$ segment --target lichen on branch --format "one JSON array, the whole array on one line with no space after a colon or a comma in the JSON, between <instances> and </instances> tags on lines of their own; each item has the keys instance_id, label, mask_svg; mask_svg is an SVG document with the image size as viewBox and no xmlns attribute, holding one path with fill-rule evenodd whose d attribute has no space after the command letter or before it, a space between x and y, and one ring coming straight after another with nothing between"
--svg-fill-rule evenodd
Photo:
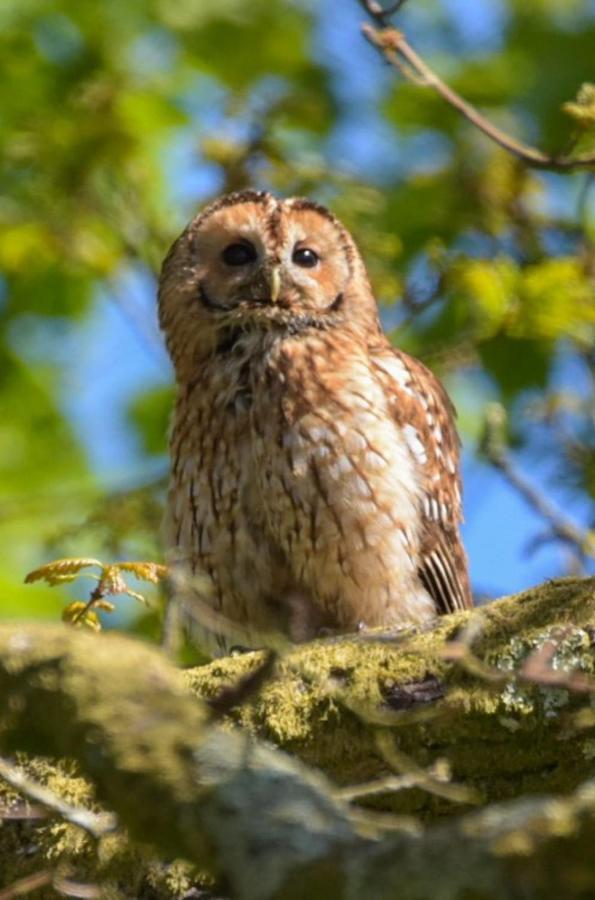
<instances>
[{"instance_id":1,"label":"lichen on branch","mask_svg":"<svg viewBox=\"0 0 595 900\"><path fill-rule=\"evenodd\" d=\"M588 705L594 661L595 580L563 579L476 611L442 619L423 633L363 634L296 647L279 660L252 696L240 691L223 724L205 699L214 697L262 664L262 653L244 654L182 674L155 649L121 635L94 635L62 626L14 625L0 627L0 747L3 754L19 751L74 760L96 799L115 815L131 841L121 852L140 859L147 844L154 859L184 858L214 878L224 892L248 900L299 896L353 898L364 894L372 900L393 897L435 898L439 878L441 898L510 898L510 884L521 878L526 897L578 896L573 888L595 890L595 864L589 851L595 834L593 717ZM395 794L389 778L380 793L339 791L337 784L354 785L414 763L419 774ZM118 886L138 893L144 874L140 862ZM386 812L361 811L351 800L372 801ZM480 811L468 811L467 804L481 793L488 804ZM93 876L93 855L86 844L85 876ZM568 863L551 871L552 854L559 851ZM169 885L151 896L182 896ZM536 792L563 791L567 796L526 797ZM270 745L271 741L311 765L307 766ZM471 793L440 791L440 785L469 789ZM387 809L416 815L385 818ZM582 691L571 690L578 672ZM95 875L101 878L100 850Z\"/></svg>"},{"instance_id":2,"label":"lichen on branch","mask_svg":"<svg viewBox=\"0 0 595 900\"><path fill-rule=\"evenodd\" d=\"M344 786L387 774L387 760L378 747L378 730L388 729L397 748L425 767L445 756L456 780L480 791L487 800L501 800L523 793L573 789L579 777L594 774L591 735L572 726L572 714L589 702L567 682L570 673L588 675L595 669L595 579L561 579L470 612L442 618L425 632L407 631L390 636L361 635L300 646L278 661L274 674L254 697L231 713L235 722L255 736L271 741L321 769ZM213 697L259 664L259 653L223 659L189 671L185 677L192 690L201 697ZM374 800L376 806L429 816L454 810L445 801L422 791L411 791ZM470 623L474 625L473 656L501 674L496 682L451 659L453 647ZM558 674L554 684L520 672L526 660L536 661L535 653L556 642L547 666Z\"/></svg>"}]
</instances>

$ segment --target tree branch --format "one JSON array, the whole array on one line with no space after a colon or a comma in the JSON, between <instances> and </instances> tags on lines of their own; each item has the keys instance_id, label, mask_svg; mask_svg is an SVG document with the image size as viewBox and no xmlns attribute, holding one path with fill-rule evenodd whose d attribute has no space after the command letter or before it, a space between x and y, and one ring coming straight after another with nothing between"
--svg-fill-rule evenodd
<instances>
[{"instance_id":1,"label":"tree branch","mask_svg":"<svg viewBox=\"0 0 595 900\"><path fill-rule=\"evenodd\" d=\"M15 898L21 897L47 885L51 885L54 880L54 871L50 870L42 870L27 876L0 890L0 900L15 900Z\"/></svg>"},{"instance_id":2,"label":"tree branch","mask_svg":"<svg viewBox=\"0 0 595 900\"><path fill-rule=\"evenodd\" d=\"M298 647L280 661L275 676L233 714L248 727L305 755L333 761L350 780L354 754L370 775L387 764L378 752L378 735L399 768L404 751L431 768L437 754L492 796L502 796L510 777L519 796L531 790L575 789L568 797L523 798L431 826L392 819L389 833L381 817L355 815L327 779L275 749L236 730L212 725L208 708L183 690L182 675L156 650L119 635L92 635L62 626L18 625L0 626L0 745L73 758L137 841L148 841L166 858L183 856L216 874L237 900L295 900L299 897L386 900L402 893L424 900L437 897L453 900L472 894L480 900L510 900L516 885L525 898L573 897L577 882L585 895L595 889L595 792L592 784L576 785L593 771L592 756L580 730L572 729L572 704L541 684L518 695L504 683L485 683L444 659L440 652L478 612L443 618L432 631L366 634ZM595 624L595 580L566 579L494 604L479 613L483 627L473 646L493 666L508 671L540 645L550 653L552 627L567 626L558 644L557 669L593 666L595 654L589 638ZM258 665L262 654L249 654L216 662L186 675L186 680L209 696ZM443 798L431 795L425 818L445 811ZM432 687L407 692L411 702L403 706L403 694L413 678ZM393 795L416 809L410 790ZM552 871L551 858L558 853L568 862Z\"/></svg>"},{"instance_id":3,"label":"tree branch","mask_svg":"<svg viewBox=\"0 0 595 900\"><path fill-rule=\"evenodd\" d=\"M545 784L563 790L576 783L576 772L591 773L591 762L585 768L580 742L569 741L563 714L588 702L585 696L568 695L553 717L541 685L532 687L522 670L524 663L568 625L571 629L556 651L557 690L571 689L568 673L581 658L580 672L591 673L595 667L595 651L587 635L595 618L595 579L561 579L513 598L496 601L469 614L443 617L431 630L420 634L402 631L379 638L372 633L299 647L278 660L274 675L250 701L232 711L231 718L245 730L273 742L319 768L344 787L384 777L390 769L377 743L377 728L389 728L398 738L398 749L424 768L446 757L456 782L481 791L487 800L518 796L524 790L542 790ZM201 697L216 697L224 687L239 681L260 664L262 654L247 654L190 670L186 675L191 688ZM473 678L444 658L463 626L479 620L482 632L474 644L474 654L500 673L498 682L485 678L481 670ZM381 806L394 812L416 812L426 817L454 807L420 790L386 797ZM571 658L570 647L584 641L590 647L569 665L563 661ZM515 743L512 757L505 751L509 741ZM536 743L535 729L543 735Z\"/></svg>"},{"instance_id":4,"label":"tree branch","mask_svg":"<svg viewBox=\"0 0 595 900\"><path fill-rule=\"evenodd\" d=\"M87 809L76 807L66 802L46 787L36 783L31 779L18 767L0 757L0 777L27 798L33 800L67 821L81 828L97 839L102 837L116 828L116 822L114 817L108 813L96 814Z\"/></svg>"},{"instance_id":5,"label":"tree branch","mask_svg":"<svg viewBox=\"0 0 595 900\"><path fill-rule=\"evenodd\" d=\"M550 530L550 538L556 538L574 547L583 559L586 557L595 558L595 539L591 533L583 531L566 518L518 471L509 455L503 452L487 456L489 461L505 478L509 483L525 500L547 523Z\"/></svg>"},{"instance_id":6,"label":"tree branch","mask_svg":"<svg viewBox=\"0 0 595 900\"><path fill-rule=\"evenodd\" d=\"M517 469L507 450L506 437L507 416L504 407L498 402L487 404L480 444L481 452L488 462L503 475L508 482L534 511L547 522L548 530L545 540L559 539L577 551L581 566L588 557L595 558L595 534L588 530L583 531L562 515L537 488L528 481Z\"/></svg>"},{"instance_id":7,"label":"tree branch","mask_svg":"<svg viewBox=\"0 0 595 900\"><path fill-rule=\"evenodd\" d=\"M416 83L432 89L446 102L495 143L531 167L559 171L567 171L595 167L595 154L574 156L566 154L550 155L519 141L495 125L441 79L412 47L402 32L389 26L388 18L400 9L403 3L397 3L385 10L374 0L358 0L381 30L367 24L362 25L363 34L372 45L381 52L387 62Z\"/></svg>"}]
</instances>

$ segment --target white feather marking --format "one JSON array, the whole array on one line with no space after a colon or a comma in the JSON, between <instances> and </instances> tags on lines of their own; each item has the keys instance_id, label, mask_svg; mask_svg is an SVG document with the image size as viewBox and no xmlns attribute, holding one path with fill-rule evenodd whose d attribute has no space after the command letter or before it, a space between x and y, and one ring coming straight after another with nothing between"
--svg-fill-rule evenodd
<instances>
[{"instance_id":1,"label":"white feather marking","mask_svg":"<svg viewBox=\"0 0 595 900\"><path fill-rule=\"evenodd\" d=\"M370 499L373 497L373 493L367 481L363 478L359 476L356 476L353 481L357 491L360 495L366 498Z\"/></svg>"},{"instance_id":2,"label":"white feather marking","mask_svg":"<svg viewBox=\"0 0 595 900\"><path fill-rule=\"evenodd\" d=\"M371 410L364 411L358 411L357 416L357 427L365 431L366 427L372 427L377 425L380 417L376 413Z\"/></svg>"},{"instance_id":3,"label":"white feather marking","mask_svg":"<svg viewBox=\"0 0 595 900\"><path fill-rule=\"evenodd\" d=\"M331 442L335 436L331 430L323 426L314 426L307 431L310 439L315 442L322 441Z\"/></svg>"},{"instance_id":4,"label":"white feather marking","mask_svg":"<svg viewBox=\"0 0 595 900\"><path fill-rule=\"evenodd\" d=\"M369 410L372 405L368 399L358 394L350 398L350 403L353 409L361 411Z\"/></svg>"},{"instance_id":5,"label":"white feather marking","mask_svg":"<svg viewBox=\"0 0 595 900\"><path fill-rule=\"evenodd\" d=\"M435 497L425 495L422 500L422 506L425 516L430 519L437 522L442 522L447 521L448 509L437 501Z\"/></svg>"},{"instance_id":6,"label":"white feather marking","mask_svg":"<svg viewBox=\"0 0 595 900\"><path fill-rule=\"evenodd\" d=\"M366 452L365 459L365 464L368 469L379 469L384 468L387 464L387 460L382 456L376 452L370 449Z\"/></svg>"},{"instance_id":7,"label":"white feather marking","mask_svg":"<svg viewBox=\"0 0 595 900\"><path fill-rule=\"evenodd\" d=\"M368 445L366 440L363 435L355 431L349 433L346 442L349 453L356 453L365 451Z\"/></svg>"},{"instance_id":8,"label":"white feather marking","mask_svg":"<svg viewBox=\"0 0 595 900\"><path fill-rule=\"evenodd\" d=\"M351 469L351 462L349 458L345 456L338 458L335 463L328 467L328 471L331 478L337 479L348 473Z\"/></svg>"},{"instance_id":9,"label":"white feather marking","mask_svg":"<svg viewBox=\"0 0 595 900\"><path fill-rule=\"evenodd\" d=\"M413 455L414 455L419 463L424 464L426 463L428 458L423 444L418 431L413 425L408 424L403 427L403 433L408 446Z\"/></svg>"},{"instance_id":10,"label":"white feather marking","mask_svg":"<svg viewBox=\"0 0 595 900\"><path fill-rule=\"evenodd\" d=\"M397 356L392 358L384 358L376 360L379 367L396 382L401 389L410 395L414 393L411 387L411 377L407 368Z\"/></svg>"},{"instance_id":11,"label":"white feather marking","mask_svg":"<svg viewBox=\"0 0 595 900\"><path fill-rule=\"evenodd\" d=\"M406 533L404 530L399 528L397 532L399 538L404 547L408 550L410 546L410 542Z\"/></svg>"}]
</instances>

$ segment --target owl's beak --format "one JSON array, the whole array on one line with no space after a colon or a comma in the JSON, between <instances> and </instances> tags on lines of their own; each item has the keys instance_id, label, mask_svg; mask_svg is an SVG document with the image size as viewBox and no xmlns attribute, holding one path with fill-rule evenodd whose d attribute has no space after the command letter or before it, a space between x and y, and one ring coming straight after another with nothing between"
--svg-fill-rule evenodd
<instances>
[{"instance_id":1,"label":"owl's beak","mask_svg":"<svg viewBox=\"0 0 595 900\"><path fill-rule=\"evenodd\" d=\"M276 303L278 301L281 289L281 276L278 266L271 269L270 280L270 298L272 303Z\"/></svg>"}]
</instances>

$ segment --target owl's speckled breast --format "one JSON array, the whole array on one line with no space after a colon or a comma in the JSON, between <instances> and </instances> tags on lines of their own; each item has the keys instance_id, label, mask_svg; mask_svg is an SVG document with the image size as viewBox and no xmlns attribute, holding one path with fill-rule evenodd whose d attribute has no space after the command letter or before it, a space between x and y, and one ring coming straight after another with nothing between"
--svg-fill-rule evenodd
<instances>
[{"instance_id":1,"label":"owl's speckled breast","mask_svg":"<svg viewBox=\"0 0 595 900\"><path fill-rule=\"evenodd\" d=\"M314 636L320 627L355 629L364 619L369 626L393 620L421 621L434 616L433 602L416 581L413 548L416 544L418 486L410 451L387 411L385 395L363 352L352 355L346 368L343 351L329 334L314 335L307 340L266 338L266 345L250 335L235 344L231 353L208 362L198 381L180 393L172 442L174 461L171 503L173 539L195 575L206 574L211 603L226 617L250 623L253 630L278 628L299 639Z\"/></svg>"}]
</instances>

